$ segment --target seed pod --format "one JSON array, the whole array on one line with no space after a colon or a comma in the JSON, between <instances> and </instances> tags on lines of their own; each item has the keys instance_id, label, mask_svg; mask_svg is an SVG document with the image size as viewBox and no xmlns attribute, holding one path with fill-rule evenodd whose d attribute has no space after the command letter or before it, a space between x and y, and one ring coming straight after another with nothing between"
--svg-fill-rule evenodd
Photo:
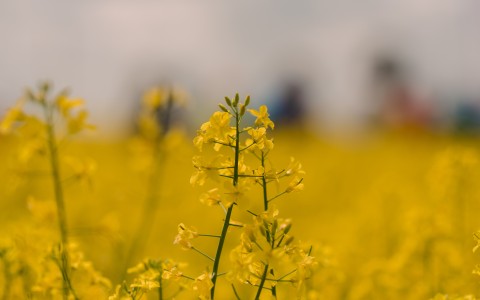
<instances>
[{"instance_id":1,"label":"seed pod","mask_svg":"<svg viewBox=\"0 0 480 300\"><path fill-rule=\"evenodd\" d=\"M253 230L248 230L247 233L248 237L250 241L255 242L256 240L255 234L254 234Z\"/></svg>"},{"instance_id":2,"label":"seed pod","mask_svg":"<svg viewBox=\"0 0 480 300\"><path fill-rule=\"evenodd\" d=\"M287 234L290 230L292 226L291 222L290 224L289 222L285 227L283 231L284 231L284 234Z\"/></svg>"},{"instance_id":3,"label":"seed pod","mask_svg":"<svg viewBox=\"0 0 480 300\"><path fill-rule=\"evenodd\" d=\"M239 95L240 94L236 93L233 103L232 103L235 108L238 104L239 100Z\"/></svg>"},{"instance_id":4,"label":"seed pod","mask_svg":"<svg viewBox=\"0 0 480 300\"><path fill-rule=\"evenodd\" d=\"M219 103L219 107L222 111L227 112L228 112L228 110L224 105L220 104Z\"/></svg>"},{"instance_id":5,"label":"seed pod","mask_svg":"<svg viewBox=\"0 0 480 300\"><path fill-rule=\"evenodd\" d=\"M48 93L46 92L50 89L50 85L49 82L45 81L46 82L42 82L39 87L39 89L42 91L40 92L46 93Z\"/></svg>"},{"instance_id":6,"label":"seed pod","mask_svg":"<svg viewBox=\"0 0 480 300\"><path fill-rule=\"evenodd\" d=\"M266 230L265 232L264 228L259 228L259 233L260 231L261 235L265 237L266 235Z\"/></svg>"},{"instance_id":7,"label":"seed pod","mask_svg":"<svg viewBox=\"0 0 480 300\"><path fill-rule=\"evenodd\" d=\"M278 221L275 219L272 226L272 235L275 235L276 231L278 227Z\"/></svg>"},{"instance_id":8,"label":"seed pod","mask_svg":"<svg viewBox=\"0 0 480 300\"><path fill-rule=\"evenodd\" d=\"M31 100L35 100L36 97L35 96L30 88L27 88L25 92L28 99Z\"/></svg>"},{"instance_id":9,"label":"seed pod","mask_svg":"<svg viewBox=\"0 0 480 300\"><path fill-rule=\"evenodd\" d=\"M294 237L293 236L289 236L285 241L285 245L288 245L292 243L294 239Z\"/></svg>"},{"instance_id":10,"label":"seed pod","mask_svg":"<svg viewBox=\"0 0 480 300\"><path fill-rule=\"evenodd\" d=\"M244 104L246 108L250 103L250 96L248 95L245 100L245 103Z\"/></svg>"},{"instance_id":11,"label":"seed pod","mask_svg":"<svg viewBox=\"0 0 480 300\"><path fill-rule=\"evenodd\" d=\"M266 230L268 230L269 224L264 218L263 220L263 225Z\"/></svg>"},{"instance_id":12,"label":"seed pod","mask_svg":"<svg viewBox=\"0 0 480 300\"><path fill-rule=\"evenodd\" d=\"M265 236L267 240L267 242L271 243L269 242L271 242L270 234L268 230L265 230Z\"/></svg>"},{"instance_id":13,"label":"seed pod","mask_svg":"<svg viewBox=\"0 0 480 300\"><path fill-rule=\"evenodd\" d=\"M245 114L246 108L244 104L241 104L240 107L240 116L243 116Z\"/></svg>"},{"instance_id":14,"label":"seed pod","mask_svg":"<svg viewBox=\"0 0 480 300\"><path fill-rule=\"evenodd\" d=\"M244 248L247 252L252 252L253 249L251 243L247 243L246 242L242 243L242 244Z\"/></svg>"}]
</instances>

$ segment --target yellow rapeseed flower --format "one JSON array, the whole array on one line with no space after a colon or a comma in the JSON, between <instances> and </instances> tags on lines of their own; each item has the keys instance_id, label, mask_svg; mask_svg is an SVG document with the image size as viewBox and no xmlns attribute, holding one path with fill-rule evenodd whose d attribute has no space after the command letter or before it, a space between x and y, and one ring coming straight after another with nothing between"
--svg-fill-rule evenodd
<instances>
[{"instance_id":1,"label":"yellow rapeseed flower","mask_svg":"<svg viewBox=\"0 0 480 300\"><path fill-rule=\"evenodd\" d=\"M149 109L156 109L164 104L167 100L169 96L169 93L167 89L159 87L156 87L151 89L146 92L145 93L143 97L143 104Z\"/></svg>"},{"instance_id":2,"label":"yellow rapeseed flower","mask_svg":"<svg viewBox=\"0 0 480 300\"><path fill-rule=\"evenodd\" d=\"M84 100L80 98L75 98L73 99L69 98L65 95L61 95L56 99L55 103L57 107L57 108L62 115L63 117L68 118L71 114L71 110L77 107L80 107L84 105Z\"/></svg>"},{"instance_id":3,"label":"yellow rapeseed flower","mask_svg":"<svg viewBox=\"0 0 480 300\"><path fill-rule=\"evenodd\" d=\"M187 250L192 248L191 240L198 237L198 233L195 228L186 226L182 223L178 225L178 233L174 240L174 244L178 244L183 248L181 249Z\"/></svg>"},{"instance_id":4,"label":"yellow rapeseed flower","mask_svg":"<svg viewBox=\"0 0 480 300\"><path fill-rule=\"evenodd\" d=\"M261 105L258 111L253 109L248 110L252 115L256 117L255 124L257 126L263 126L267 128L269 127L274 130L274 123L270 120L268 111L267 106L263 105Z\"/></svg>"},{"instance_id":5,"label":"yellow rapeseed flower","mask_svg":"<svg viewBox=\"0 0 480 300\"><path fill-rule=\"evenodd\" d=\"M210 274L208 272L204 272L204 273L196 278L193 284L193 289L197 294L199 298L199 299L206 300L211 299L210 291L213 287L213 283L211 280Z\"/></svg>"},{"instance_id":6,"label":"yellow rapeseed flower","mask_svg":"<svg viewBox=\"0 0 480 300\"><path fill-rule=\"evenodd\" d=\"M0 123L0 133L8 133L11 129L14 123L20 121L24 121L22 120L26 117L21 107L16 106L11 108L10 108L7 113L3 119Z\"/></svg>"}]
</instances>

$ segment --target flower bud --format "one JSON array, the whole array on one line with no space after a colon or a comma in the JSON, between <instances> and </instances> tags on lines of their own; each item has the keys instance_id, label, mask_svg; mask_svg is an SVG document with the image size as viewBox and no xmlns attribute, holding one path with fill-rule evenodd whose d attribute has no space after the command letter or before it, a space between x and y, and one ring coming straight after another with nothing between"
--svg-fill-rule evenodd
<instances>
[{"instance_id":1,"label":"flower bud","mask_svg":"<svg viewBox=\"0 0 480 300\"><path fill-rule=\"evenodd\" d=\"M219 103L219 107L222 111L227 112L228 112L228 110L224 105L220 104Z\"/></svg>"},{"instance_id":2,"label":"flower bud","mask_svg":"<svg viewBox=\"0 0 480 300\"><path fill-rule=\"evenodd\" d=\"M241 104L240 107L240 116L243 116L245 114L246 108L244 104Z\"/></svg>"},{"instance_id":3,"label":"flower bud","mask_svg":"<svg viewBox=\"0 0 480 300\"><path fill-rule=\"evenodd\" d=\"M236 93L233 103L232 103L235 108L238 104L239 100L239 95L240 94Z\"/></svg>"},{"instance_id":4,"label":"flower bud","mask_svg":"<svg viewBox=\"0 0 480 300\"><path fill-rule=\"evenodd\" d=\"M289 222L284 228L283 230L284 234L287 234L290 230L292 226L291 222L290 224Z\"/></svg>"},{"instance_id":5,"label":"flower bud","mask_svg":"<svg viewBox=\"0 0 480 300\"><path fill-rule=\"evenodd\" d=\"M289 236L285 241L285 245L288 245L292 243L294 239L294 237L293 236Z\"/></svg>"},{"instance_id":6,"label":"flower bud","mask_svg":"<svg viewBox=\"0 0 480 300\"><path fill-rule=\"evenodd\" d=\"M225 101L227 105L231 107L232 105L231 99L229 97L225 96Z\"/></svg>"},{"instance_id":7,"label":"flower bud","mask_svg":"<svg viewBox=\"0 0 480 300\"><path fill-rule=\"evenodd\" d=\"M250 103L250 96L248 95L245 100L244 106L247 107Z\"/></svg>"}]
</instances>

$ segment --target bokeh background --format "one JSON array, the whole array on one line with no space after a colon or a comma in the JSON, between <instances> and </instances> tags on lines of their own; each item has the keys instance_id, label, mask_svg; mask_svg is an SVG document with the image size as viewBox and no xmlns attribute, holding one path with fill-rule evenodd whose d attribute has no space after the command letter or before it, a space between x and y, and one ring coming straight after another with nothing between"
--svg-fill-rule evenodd
<instances>
[{"instance_id":1,"label":"bokeh background","mask_svg":"<svg viewBox=\"0 0 480 300\"><path fill-rule=\"evenodd\" d=\"M40 80L50 80L57 90L70 86L73 95L85 99L91 121L98 129L62 144L61 154L79 158L62 166L65 175L83 179L65 186L71 235L88 260L111 282L111 289L101 290L104 299L122 279L124 269L145 257L170 258L191 263L189 272L198 273L208 268L208 262L199 261L197 253L182 251L172 244L180 221L197 227L204 232L218 232L222 213L204 206L197 200L202 191L189 186L193 155L198 155L191 142L196 129L205 122L226 95L252 95L252 108L267 104L275 124L275 147L270 157L276 166L287 166L291 155L301 162L306 172L303 192L289 194L277 204L282 214L292 218L296 237L313 245L320 267L311 283L314 288L308 299L429 299L444 300L471 294L480 296L480 283L472 271L480 260L471 235L480 228L478 213L480 209L480 142L480 2L475 0L259 1L148 1L104 0L64 1L0 0L0 119L29 86L35 86ZM0 227L0 249L4 240L21 240L38 250L44 241L56 241L56 229L52 209L38 212L31 204L31 195L46 205L53 201L50 178L40 173L49 167L42 153L30 153L32 160L18 162L23 143L14 135L0 135ZM165 139L163 163L155 165L151 144L142 142L136 123L144 92L153 86L175 87L186 101L175 113L172 135ZM157 201L148 214L148 234L138 235L139 225L146 216L149 178L156 167L161 175L152 180ZM143 247L128 259L128 248L141 235ZM199 241L199 247L212 254L216 245ZM238 232L226 243L231 249L238 241ZM232 296L225 280L222 295ZM182 299L193 299L192 293L185 293ZM252 295L246 288L242 295ZM0 274L0 284L6 277Z\"/></svg>"},{"instance_id":2,"label":"bokeh background","mask_svg":"<svg viewBox=\"0 0 480 300\"><path fill-rule=\"evenodd\" d=\"M96 124L100 124L104 132L121 132L132 117L136 101L147 87L160 83L173 83L181 86L191 94L190 120L197 123L209 113L204 110L235 91L250 95L258 102L274 103L285 96L291 85L298 87L316 129L357 129L381 115L383 120L412 119L417 123L451 124L463 118L478 120L480 61L480 40L477 29L480 25L480 4L473 0L343 1L246 1L230 3L221 1L88 1L67 2L58 0L36 1L21 0L0 2L0 34L2 45L0 52L0 111L4 111L26 85L33 85L41 79L52 80L58 87L71 86L75 94L86 98ZM379 90L394 90L394 96L379 95Z\"/></svg>"}]
</instances>

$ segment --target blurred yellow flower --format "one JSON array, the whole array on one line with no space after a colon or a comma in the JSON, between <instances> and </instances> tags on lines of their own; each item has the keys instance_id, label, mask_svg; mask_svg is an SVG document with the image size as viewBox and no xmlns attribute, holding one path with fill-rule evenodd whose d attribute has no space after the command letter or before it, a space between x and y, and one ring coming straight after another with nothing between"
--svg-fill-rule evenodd
<instances>
[{"instance_id":1,"label":"blurred yellow flower","mask_svg":"<svg viewBox=\"0 0 480 300\"><path fill-rule=\"evenodd\" d=\"M211 299L211 295L210 292L213 287L213 283L212 283L210 275L208 272L204 272L204 273L196 278L193 284L193 289L197 294L200 299L205 300Z\"/></svg>"},{"instance_id":2,"label":"blurred yellow flower","mask_svg":"<svg viewBox=\"0 0 480 300\"><path fill-rule=\"evenodd\" d=\"M59 111L62 115L62 116L66 118L70 117L71 113L71 110L77 107L80 107L84 105L84 100L80 98L71 99L67 97L68 96L62 94L58 97L57 98L55 103Z\"/></svg>"},{"instance_id":3,"label":"blurred yellow flower","mask_svg":"<svg viewBox=\"0 0 480 300\"><path fill-rule=\"evenodd\" d=\"M257 126L263 126L266 128L271 127L269 128L274 129L274 123L270 120L268 111L267 106L264 105L260 106L259 111L252 109L247 110L252 114L252 115L256 117L255 124Z\"/></svg>"},{"instance_id":4,"label":"blurred yellow flower","mask_svg":"<svg viewBox=\"0 0 480 300\"><path fill-rule=\"evenodd\" d=\"M0 123L0 133L8 133L16 122L22 121L25 119L25 115L23 111L22 106L21 104L17 104L17 105L9 109L7 113L4 117Z\"/></svg>"},{"instance_id":5,"label":"blurred yellow flower","mask_svg":"<svg viewBox=\"0 0 480 300\"><path fill-rule=\"evenodd\" d=\"M302 191L304 188L304 184L302 183L303 179L296 177L290 182L285 191L286 193L290 193L296 191Z\"/></svg>"},{"instance_id":6,"label":"blurred yellow flower","mask_svg":"<svg viewBox=\"0 0 480 300\"><path fill-rule=\"evenodd\" d=\"M88 129L93 130L97 128L94 125L87 123L88 112L84 110L82 110L78 112L76 116L72 116L67 119L67 123L68 133L71 134L75 134L85 129Z\"/></svg>"},{"instance_id":7,"label":"blurred yellow flower","mask_svg":"<svg viewBox=\"0 0 480 300\"><path fill-rule=\"evenodd\" d=\"M146 91L143 97L143 103L147 108L152 109L156 109L164 104L167 100L169 96L169 92L168 89L159 87L149 89L147 92Z\"/></svg>"},{"instance_id":8,"label":"blurred yellow flower","mask_svg":"<svg viewBox=\"0 0 480 300\"><path fill-rule=\"evenodd\" d=\"M198 233L195 228L186 226L182 223L178 225L178 233L175 238L174 240L174 244L179 245L185 250L191 249L192 247L191 241L199 236Z\"/></svg>"}]
</instances>

